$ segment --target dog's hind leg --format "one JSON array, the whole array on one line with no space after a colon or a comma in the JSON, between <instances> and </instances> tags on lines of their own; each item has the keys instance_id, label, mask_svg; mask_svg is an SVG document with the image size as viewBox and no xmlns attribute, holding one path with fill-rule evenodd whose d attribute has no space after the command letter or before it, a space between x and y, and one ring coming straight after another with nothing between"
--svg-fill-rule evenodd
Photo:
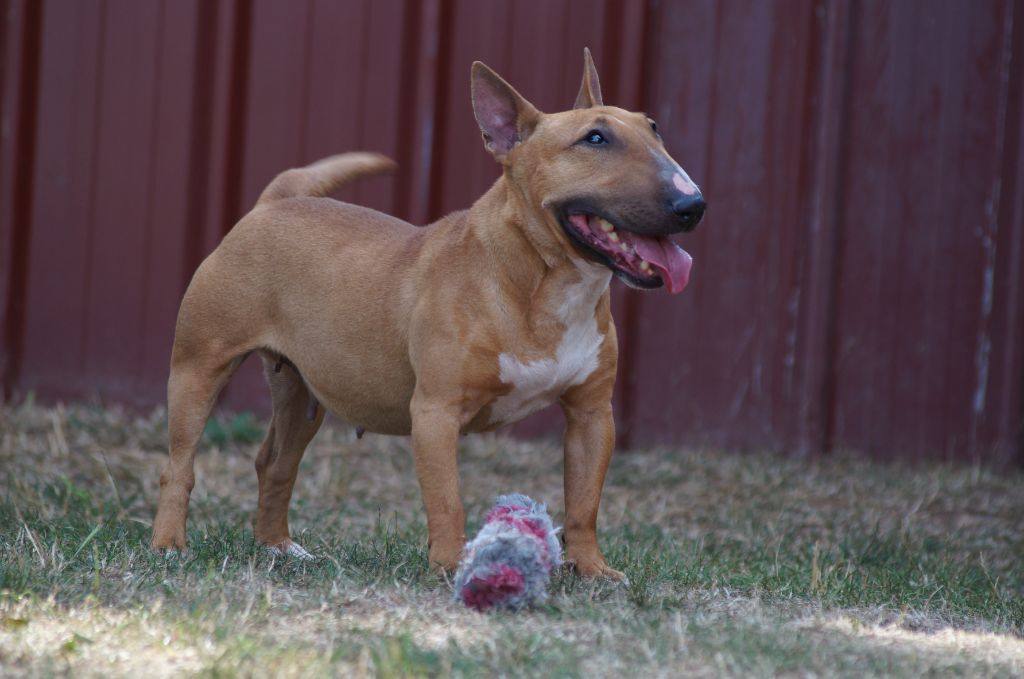
<instances>
[{"instance_id":1,"label":"dog's hind leg","mask_svg":"<svg viewBox=\"0 0 1024 679\"><path fill-rule=\"evenodd\" d=\"M257 456L255 464L259 483L259 497L255 525L256 540L275 551L300 558L312 558L309 553L291 540L288 522L288 509L300 461L308 444L321 426L325 412L323 407L316 402L297 370L290 362L276 369L282 363L279 358L263 354L265 376L271 389L273 404L272 424Z\"/></svg>"},{"instance_id":2,"label":"dog's hind leg","mask_svg":"<svg viewBox=\"0 0 1024 679\"><path fill-rule=\"evenodd\" d=\"M244 359L246 355L228 355L219 357L212 355L182 357L180 349L176 344L168 385L168 403L169 463L160 476L160 493L158 509L153 529L152 545L153 549L184 549L186 545L185 533L189 498L194 485L194 459L205 425L219 393L230 377Z\"/></svg>"}]
</instances>

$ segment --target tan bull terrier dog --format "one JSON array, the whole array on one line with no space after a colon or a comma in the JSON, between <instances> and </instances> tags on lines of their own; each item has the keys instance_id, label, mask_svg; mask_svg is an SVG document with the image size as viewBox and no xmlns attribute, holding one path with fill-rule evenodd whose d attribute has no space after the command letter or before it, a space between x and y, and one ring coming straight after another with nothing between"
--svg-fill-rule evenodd
<instances>
[{"instance_id":1,"label":"tan bull terrier dog","mask_svg":"<svg viewBox=\"0 0 1024 679\"><path fill-rule=\"evenodd\" d=\"M682 291L689 278L692 258L666 236L695 228L706 208L699 189L666 151L650 117L604 104L590 52L585 51L584 76L573 110L544 115L482 62L471 66L472 104L486 147L502 167L502 175L468 211L457 212L422 228L378 212L325 197L346 181L393 168L391 160L369 153L344 154L280 174L198 269L183 299L177 322L168 383L169 463L162 475L152 543L154 549L185 549L187 506L194 483L193 463L203 429L220 390L248 353L260 354L272 393L273 419L255 462L260 487L254 537L273 550L305 558L309 554L289 538L288 507L300 459L327 411L369 432L412 436L415 465L427 517L431 565L454 570L465 542L456 455L459 434L495 430L557 401L565 414L564 469L566 559L583 576L624 577L607 564L598 546L595 522L614 439L612 396L617 364L617 337L611 316L609 285L612 274L636 288Z\"/></svg>"}]
</instances>

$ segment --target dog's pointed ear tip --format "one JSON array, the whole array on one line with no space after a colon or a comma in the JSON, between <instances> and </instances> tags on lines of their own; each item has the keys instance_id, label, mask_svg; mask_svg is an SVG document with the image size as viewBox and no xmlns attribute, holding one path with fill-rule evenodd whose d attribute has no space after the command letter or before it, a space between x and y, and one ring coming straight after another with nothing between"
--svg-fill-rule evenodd
<instances>
[{"instance_id":1,"label":"dog's pointed ear tip","mask_svg":"<svg viewBox=\"0 0 1024 679\"><path fill-rule=\"evenodd\" d=\"M481 61L477 60L472 63L471 71L472 77L479 77L497 74L491 68Z\"/></svg>"},{"instance_id":2,"label":"dog's pointed ear tip","mask_svg":"<svg viewBox=\"0 0 1024 679\"><path fill-rule=\"evenodd\" d=\"M584 56L585 60L590 60L592 59L592 55L591 51L588 46L584 46L583 50L584 52Z\"/></svg>"}]
</instances>

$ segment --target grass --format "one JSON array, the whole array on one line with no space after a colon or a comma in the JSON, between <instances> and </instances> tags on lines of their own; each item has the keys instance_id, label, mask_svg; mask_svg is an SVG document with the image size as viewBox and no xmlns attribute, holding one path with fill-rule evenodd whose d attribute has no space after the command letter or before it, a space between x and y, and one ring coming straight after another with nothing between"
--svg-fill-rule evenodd
<instances>
[{"instance_id":1,"label":"grass","mask_svg":"<svg viewBox=\"0 0 1024 679\"><path fill-rule=\"evenodd\" d=\"M840 455L812 462L761 455L726 455L708 451L650 450L619 454L610 469L601 518L603 545L612 565L628 573L629 586L583 580L562 571L554 576L549 603L527 613L479 615L452 603L449 583L427 569L424 526L408 440L368 435L361 440L338 424L321 431L305 457L291 508L295 538L320 558L310 563L272 557L253 543L251 520L256 498L252 461L263 424L247 415L220 419L208 428L192 501L188 555L167 559L146 549L160 470L166 458L164 414L142 418L89 406L47 409L28 404L0 410L0 673L7 675L172 675L539 676L764 676L1021 675L1024 671L1024 474L974 467L881 465ZM459 455L471 532L496 494L524 491L562 509L559 446L487 436L466 438Z\"/></svg>"}]
</instances>

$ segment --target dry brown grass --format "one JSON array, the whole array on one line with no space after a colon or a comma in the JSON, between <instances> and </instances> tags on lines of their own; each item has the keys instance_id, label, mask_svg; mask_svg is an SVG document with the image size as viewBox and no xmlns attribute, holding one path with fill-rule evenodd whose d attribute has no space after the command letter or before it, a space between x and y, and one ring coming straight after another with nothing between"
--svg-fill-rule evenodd
<instances>
[{"instance_id":1,"label":"dry brown grass","mask_svg":"<svg viewBox=\"0 0 1024 679\"><path fill-rule=\"evenodd\" d=\"M293 529L323 560L309 571L269 561L245 546L243 536L256 499L252 443L207 448L199 457L192 524L201 530L227 530L235 550L221 559L201 551L186 565L167 567L144 551L140 537L151 520L159 474L166 458L164 412L137 417L114 407L0 408L0 462L5 500L16 522L4 532L0 566L29 583L0 595L0 669L4 674L173 675L198 673L284 675L326 673L387 676L408 674L535 675L755 676L780 674L869 676L953 672L998 676L1024 674L1024 640L1013 609L1024 595L1019 566L1024 549L1024 496L1021 474L941 465L913 468L835 457L810 462L769 456L661 449L619 454L611 470L600 517L611 551L635 581L629 589L558 576L551 606L515 616L482 617L451 604L447 587L398 562L386 578L361 572L333 551L347 541L372 540L384 521L412 530L396 537L397 559L411 560L422 548L422 517L408 440L368 435L359 441L348 427L332 425L319 434L305 457L293 501ZM562 508L560 446L479 435L463 440L460 461L467 512L477 518L498 493L522 491ZM103 521L137 527L117 553L104 558L91 543L77 559L44 536L47 522L71 521L49 489L60 478L89 493L94 504L118 508ZM842 545L871 543L873 535L885 549L950 549L948 572L941 553L922 560L921 577L859 599L845 575L871 571ZM964 576L984 572L993 590L965 598L948 591L949 584L979 581ZM82 561L93 549L96 575Z\"/></svg>"}]
</instances>

